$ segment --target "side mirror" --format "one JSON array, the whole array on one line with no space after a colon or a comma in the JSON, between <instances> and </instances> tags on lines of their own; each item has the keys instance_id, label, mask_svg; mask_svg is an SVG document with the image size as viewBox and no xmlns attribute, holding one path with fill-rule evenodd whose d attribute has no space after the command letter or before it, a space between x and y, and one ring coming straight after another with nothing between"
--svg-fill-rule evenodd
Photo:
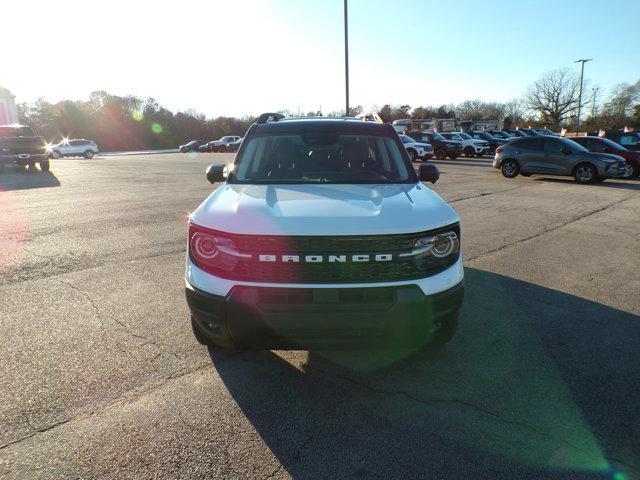
<instances>
[{"instance_id":1,"label":"side mirror","mask_svg":"<svg viewBox=\"0 0 640 480\"><path fill-rule=\"evenodd\" d=\"M438 181L439 177L439 172L438 168L434 165L426 163L428 164L421 164L419 168L419 179L422 181L429 182L434 184Z\"/></svg>"},{"instance_id":2,"label":"side mirror","mask_svg":"<svg viewBox=\"0 0 640 480\"><path fill-rule=\"evenodd\" d=\"M208 181L213 184L219 182L224 181L225 177L224 172L227 165L216 164L212 164L207 168L206 172L206 176Z\"/></svg>"}]
</instances>

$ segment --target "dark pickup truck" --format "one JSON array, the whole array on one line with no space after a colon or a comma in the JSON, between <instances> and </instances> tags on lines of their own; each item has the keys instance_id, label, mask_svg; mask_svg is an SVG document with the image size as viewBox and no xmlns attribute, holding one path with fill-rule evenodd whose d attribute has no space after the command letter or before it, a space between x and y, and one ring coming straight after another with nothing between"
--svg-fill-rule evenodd
<instances>
[{"instance_id":1,"label":"dark pickup truck","mask_svg":"<svg viewBox=\"0 0 640 480\"><path fill-rule=\"evenodd\" d=\"M43 139L35 135L33 131L30 127L17 125L10 125L8 126L0 126L0 173L4 170L5 165L10 164L16 164L22 167L27 166L33 171L35 168L35 163L39 163L41 171L49 171L50 166L47 149Z\"/></svg>"}]
</instances>

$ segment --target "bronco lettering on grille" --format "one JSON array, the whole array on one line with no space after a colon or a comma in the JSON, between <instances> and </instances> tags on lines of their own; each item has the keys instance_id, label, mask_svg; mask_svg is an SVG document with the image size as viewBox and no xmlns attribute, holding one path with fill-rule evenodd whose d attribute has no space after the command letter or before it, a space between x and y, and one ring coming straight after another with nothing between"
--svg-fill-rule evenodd
<instances>
[{"instance_id":1,"label":"bronco lettering on grille","mask_svg":"<svg viewBox=\"0 0 640 480\"><path fill-rule=\"evenodd\" d=\"M367 254L355 254L350 256L344 255L330 255L326 256L322 255L279 255L261 254L257 256L260 262L302 263L344 263L348 261L353 262L387 262L393 260L393 254L377 254L373 255Z\"/></svg>"}]
</instances>

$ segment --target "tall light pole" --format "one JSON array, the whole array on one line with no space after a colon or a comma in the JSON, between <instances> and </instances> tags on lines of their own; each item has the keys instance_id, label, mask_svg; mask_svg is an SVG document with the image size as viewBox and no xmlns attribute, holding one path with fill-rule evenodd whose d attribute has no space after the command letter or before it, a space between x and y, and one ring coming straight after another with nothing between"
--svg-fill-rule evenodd
<instances>
[{"instance_id":1,"label":"tall light pole","mask_svg":"<svg viewBox=\"0 0 640 480\"><path fill-rule=\"evenodd\" d=\"M344 32L345 62L345 86L346 90L345 107L345 116L349 117L349 72L348 49L348 8L347 1L349 0L344 0Z\"/></svg>"},{"instance_id":2,"label":"tall light pole","mask_svg":"<svg viewBox=\"0 0 640 480\"><path fill-rule=\"evenodd\" d=\"M579 97L579 101L577 117L577 120L576 131L579 127L580 123L580 119L582 100L583 80L584 68L584 64L589 61L591 61L594 59L580 59L573 62L576 63L581 63L581 73L580 80Z\"/></svg>"}]
</instances>

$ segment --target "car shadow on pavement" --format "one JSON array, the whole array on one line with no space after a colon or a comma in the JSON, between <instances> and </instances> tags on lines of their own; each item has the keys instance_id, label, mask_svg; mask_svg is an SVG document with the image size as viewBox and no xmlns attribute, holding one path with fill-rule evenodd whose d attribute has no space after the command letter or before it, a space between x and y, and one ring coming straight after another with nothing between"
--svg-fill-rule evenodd
<instances>
[{"instance_id":1,"label":"car shadow on pavement","mask_svg":"<svg viewBox=\"0 0 640 480\"><path fill-rule=\"evenodd\" d=\"M0 173L0 191L23 190L36 188L57 187L61 185L60 181L51 171L47 172L31 172L14 169L10 170L6 167L4 173Z\"/></svg>"},{"instance_id":2,"label":"car shadow on pavement","mask_svg":"<svg viewBox=\"0 0 640 480\"><path fill-rule=\"evenodd\" d=\"M588 185L590 186L612 188L621 189L636 190L640 191L640 179L636 178L627 180L621 179L607 179L590 184ZM542 182L566 184L576 184L575 180L571 178L545 177L531 177L531 180Z\"/></svg>"},{"instance_id":3,"label":"car shadow on pavement","mask_svg":"<svg viewBox=\"0 0 640 480\"><path fill-rule=\"evenodd\" d=\"M640 316L557 291L481 270L466 268L466 290L458 334L440 353L405 355L398 352L313 352L308 354L281 352L241 352L231 357L210 348L213 365L244 415L292 478L545 478L624 479L640 475L640 388Z\"/></svg>"}]
</instances>

